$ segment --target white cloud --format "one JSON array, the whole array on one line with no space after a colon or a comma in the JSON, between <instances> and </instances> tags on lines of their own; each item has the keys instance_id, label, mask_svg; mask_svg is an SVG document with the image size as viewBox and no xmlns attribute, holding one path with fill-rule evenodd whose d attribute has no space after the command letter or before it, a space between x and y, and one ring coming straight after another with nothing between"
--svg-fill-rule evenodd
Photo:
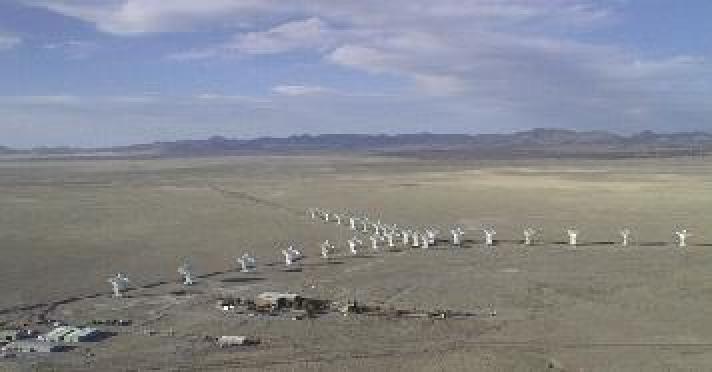
<instances>
[{"instance_id":1,"label":"white cloud","mask_svg":"<svg viewBox=\"0 0 712 372\"><path fill-rule=\"evenodd\" d=\"M467 89L467 83L459 78L454 76L442 75L433 75L419 74L414 76L416 84L420 87L423 92L434 95L442 95L446 96L451 95L456 95L464 93Z\"/></svg>"},{"instance_id":2,"label":"white cloud","mask_svg":"<svg viewBox=\"0 0 712 372\"><path fill-rule=\"evenodd\" d=\"M12 49L18 46L22 43L22 39L16 36L10 35L6 35L0 34L0 51Z\"/></svg>"},{"instance_id":3,"label":"white cloud","mask_svg":"<svg viewBox=\"0 0 712 372\"><path fill-rule=\"evenodd\" d=\"M211 47L212 48L201 49L197 49L172 53L168 54L166 57L167 60L178 61L191 61L202 60L212 58L220 55L221 51L221 48L217 48Z\"/></svg>"},{"instance_id":4,"label":"white cloud","mask_svg":"<svg viewBox=\"0 0 712 372\"><path fill-rule=\"evenodd\" d=\"M156 95L143 94L141 95L105 96L83 96L67 94L58 94L56 95L31 95L9 96L0 96L0 105L7 106L54 106L58 107L63 106L68 106L81 107L86 105L109 104L125 104L129 105L136 104L144 104L161 102L162 98Z\"/></svg>"},{"instance_id":5,"label":"white cloud","mask_svg":"<svg viewBox=\"0 0 712 372\"><path fill-rule=\"evenodd\" d=\"M269 54L280 53L293 50L310 48L319 49L327 45L330 34L328 27L323 21L318 18L309 18L307 19L285 23L265 31L259 31L251 32L237 36L235 40L226 47L229 49L234 49L240 52L250 54Z\"/></svg>"},{"instance_id":6,"label":"white cloud","mask_svg":"<svg viewBox=\"0 0 712 372\"><path fill-rule=\"evenodd\" d=\"M280 7L279 2L271 0L205 0L201 1L189 0L107 0L103 1L87 0L21 0L28 4L43 7L59 13L95 24L98 29L105 32L120 35L139 35L145 33L179 31L186 31L204 24L214 24L215 20L226 19L248 19L258 14L276 12ZM290 7L282 5L285 9Z\"/></svg>"},{"instance_id":7,"label":"white cloud","mask_svg":"<svg viewBox=\"0 0 712 372\"><path fill-rule=\"evenodd\" d=\"M321 51L338 40L334 32L325 22L318 18L312 17L305 19L287 22L265 30L248 32L236 35L233 39L220 45L216 45L201 49L197 49L169 54L167 59L181 61L199 60L235 54L247 55L276 54L299 50L312 50Z\"/></svg>"},{"instance_id":8,"label":"white cloud","mask_svg":"<svg viewBox=\"0 0 712 372\"><path fill-rule=\"evenodd\" d=\"M202 93L193 97L189 102L194 103L206 104L210 105L215 104L223 104L227 105L238 104L243 104L254 105L254 107L265 108L271 107L271 101L265 98L243 95L226 94L216 93Z\"/></svg>"},{"instance_id":9,"label":"white cloud","mask_svg":"<svg viewBox=\"0 0 712 372\"><path fill-rule=\"evenodd\" d=\"M350 2L327 0L300 0L287 2L276 0L116 0L20 0L28 4L38 6L92 23L101 31L121 35L131 35L155 32L184 31L226 20L232 23L250 23L256 18L274 15L291 16L308 14L346 22L356 25L382 26L389 25L393 26L414 25L425 23L447 25L453 22L476 24L520 24L526 22L541 22L571 26L590 25L606 19L611 15L607 8L595 6L584 0L550 0L543 2L533 2L529 0L442 0L438 1L424 0L365 0Z\"/></svg>"},{"instance_id":10,"label":"white cloud","mask_svg":"<svg viewBox=\"0 0 712 372\"><path fill-rule=\"evenodd\" d=\"M463 122L497 121L503 127L509 125L592 127L610 128L623 123L632 126L654 126L669 121L704 122L712 94L712 69L705 59L692 55L665 55L653 57L623 45L587 41L601 38L580 37L621 20L614 1L574 0L388 0L335 1L331 0L297 0L288 2L275 0L23 0L94 24L99 30L117 35L140 35L147 33L222 28L225 24L240 25L232 28L234 34L223 41L170 55L172 60L200 60L238 55L245 59L255 56L308 51L328 65L332 74L334 66L367 80L378 90L378 79L395 81L402 96L429 98L418 103L447 115L449 110ZM283 85L272 88L276 96L314 95L323 100L364 98L342 94L327 94L319 84L318 71L309 79L317 85ZM240 101L235 97L214 95L201 98L200 102L223 103ZM393 111L373 103L372 110L388 113ZM436 105L431 100L450 100ZM320 110L332 110L321 104Z\"/></svg>"},{"instance_id":11,"label":"white cloud","mask_svg":"<svg viewBox=\"0 0 712 372\"><path fill-rule=\"evenodd\" d=\"M50 43L43 45L43 48L50 51L59 51L65 54L66 58L72 60L79 60L88 58L90 55L98 49L98 45L95 43L90 41L76 40L71 40L67 41Z\"/></svg>"},{"instance_id":12,"label":"white cloud","mask_svg":"<svg viewBox=\"0 0 712 372\"><path fill-rule=\"evenodd\" d=\"M71 105L80 103L82 101L80 97L72 95L32 95L28 96L0 96L0 105Z\"/></svg>"},{"instance_id":13,"label":"white cloud","mask_svg":"<svg viewBox=\"0 0 712 372\"><path fill-rule=\"evenodd\" d=\"M400 56L376 48L359 45L345 45L338 48L329 54L327 58L330 61L345 66L361 69L372 72L390 72L394 71L401 60Z\"/></svg>"},{"instance_id":14,"label":"white cloud","mask_svg":"<svg viewBox=\"0 0 712 372\"><path fill-rule=\"evenodd\" d=\"M315 95L329 93L333 93L333 90L325 87L312 85L280 85L273 87L272 91L278 94L288 96L296 96Z\"/></svg>"}]
</instances>

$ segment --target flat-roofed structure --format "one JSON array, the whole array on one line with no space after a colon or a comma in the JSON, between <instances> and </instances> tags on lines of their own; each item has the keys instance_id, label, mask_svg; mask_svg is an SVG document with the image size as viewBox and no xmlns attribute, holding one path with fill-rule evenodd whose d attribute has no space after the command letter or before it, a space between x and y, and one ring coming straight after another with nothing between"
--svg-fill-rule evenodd
<instances>
[{"instance_id":1,"label":"flat-roofed structure","mask_svg":"<svg viewBox=\"0 0 712 372\"><path fill-rule=\"evenodd\" d=\"M0 330L0 342L12 342L17 340L22 337L22 331L20 330L15 329L11 330Z\"/></svg>"},{"instance_id":2,"label":"flat-roofed structure","mask_svg":"<svg viewBox=\"0 0 712 372\"><path fill-rule=\"evenodd\" d=\"M42 339L51 342L68 342L72 343L81 342L86 342L95 339L100 335L100 331L94 328L81 328L69 326L61 326L54 329L43 336Z\"/></svg>"},{"instance_id":3,"label":"flat-roofed structure","mask_svg":"<svg viewBox=\"0 0 712 372\"><path fill-rule=\"evenodd\" d=\"M245 336L222 336L217 339L217 343L219 347L223 348L237 346L258 344L259 340L255 339Z\"/></svg>"},{"instance_id":4,"label":"flat-roofed structure","mask_svg":"<svg viewBox=\"0 0 712 372\"><path fill-rule=\"evenodd\" d=\"M292 307L295 302L301 299L300 295L294 294L274 292L265 292L259 295L258 295L255 302L258 308L270 307L277 308L283 308Z\"/></svg>"},{"instance_id":5,"label":"flat-roofed structure","mask_svg":"<svg viewBox=\"0 0 712 372\"><path fill-rule=\"evenodd\" d=\"M8 352L27 353L31 353L35 352L42 353L57 352L62 350L64 348L62 346L56 343L52 342L41 341L35 340L20 340L11 343L2 348L2 351Z\"/></svg>"}]
</instances>

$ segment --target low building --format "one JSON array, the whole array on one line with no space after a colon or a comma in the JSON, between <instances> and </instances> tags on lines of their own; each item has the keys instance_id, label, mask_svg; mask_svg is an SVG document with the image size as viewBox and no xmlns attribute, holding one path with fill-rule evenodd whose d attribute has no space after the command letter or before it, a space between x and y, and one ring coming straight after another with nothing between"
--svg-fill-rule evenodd
<instances>
[{"instance_id":1,"label":"low building","mask_svg":"<svg viewBox=\"0 0 712 372\"><path fill-rule=\"evenodd\" d=\"M75 330L68 334L64 336L64 342L71 342L75 343L80 342L87 342L95 340L100 336L101 332L94 328L81 328Z\"/></svg>"},{"instance_id":2,"label":"low building","mask_svg":"<svg viewBox=\"0 0 712 372\"><path fill-rule=\"evenodd\" d=\"M75 327L65 326L60 326L53 329L44 335L39 338L44 341L53 342L64 342L64 337L76 329Z\"/></svg>"},{"instance_id":3,"label":"low building","mask_svg":"<svg viewBox=\"0 0 712 372\"><path fill-rule=\"evenodd\" d=\"M129 326L133 323L132 322L131 320L119 319L95 319L91 321L91 324L95 325L116 326Z\"/></svg>"},{"instance_id":4,"label":"low building","mask_svg":"<svg viewBox=\"0 0 712 372\"><path fill-rule=\"evenodd\" d=\"M296 294L272 292L265 292L257 296L255 303L257 310L281 310L285 309L300 310L305 310L310 316L316 313L322 312L328 309L331 305L329 301L303 297Z\"/></svg>"},{"instance_id":5,"label":"low building","mask_svg":"<svg viewBox=\"0 0 712 372\"><path fill-rule=\"evenodd\" d=\"M260 343L258 340L250 338L246 336L222 336L217 339L217 343L219 347L223 348L246 345L252 345Z\"/></svg>"},{"instance_id":6,"label":"low building","mask_svg":"<svg viewBox=\"0 0 712 372\"><path fill-rule=\"evenodd\" d=\"M300 301L301 297L299 295L295 294L272 292L265 292L259 295L258 295L255 301L255 305L259 308L272 308L279 309L292 307L295 302Z\"/></svg>"},{"instance_id":7,"label":"low building","mask_svg":"<svg viewBox=\"0 0 712 372\"><path fill-rule=\"evenodd\" d=\"M63 326L55 328L40 339L51 342L68 342L72 343L92 341L100 336L100 331L94 328L81 328L69 326Z\"/></svg>"},{"instance_id":8,"label":"low building","mask_svg":"<svg viewBox=\"0 0 712 372\"><path fill-rule=\"evenodd\" d=\"M0 342L12 342L17 340L21 338L22 336L22 332L23 331L14 329L15 330L1 330L0 333Z\"/></svg>"},{"instance_id":9,"label":"low building","mask_svg":"<svg viewBox=\"0 0 712 372\"><path fill-rule=\"evenodd\" d=\"M40 353L57 352L62 350L62 346L56 343L32 340L21 340L10 343L1 349L6 352L27 353L37 352Z\"/></svg>"}]
</instances>

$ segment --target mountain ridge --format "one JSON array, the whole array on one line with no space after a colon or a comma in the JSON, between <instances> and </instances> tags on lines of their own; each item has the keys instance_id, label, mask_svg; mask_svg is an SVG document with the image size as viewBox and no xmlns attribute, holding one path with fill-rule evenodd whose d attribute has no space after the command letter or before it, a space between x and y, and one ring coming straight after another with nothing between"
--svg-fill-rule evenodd
<instances>
[{"instance_id":1,"label":"mountain ridge","mask_svg":"<svg viewBox=\"0 0 712 372\"><path fill-rule=\"evenodd\" d=\"M612 152L633 154L660 151L687 153L703 153L712 152L712 134L698 131L692 132L657 133L649 130L627 136L604 131L581 131L552 128L537 128L529 130L503 134L436 134L427 132L404 134L322 134L314 135L304 134L285 137L263 137L252 139L231 139L220 136L214 136L207 139L195 139L171 141L160 141L141 144L95 148L45 147L23 150L0 146L0 153L20 155L105 155L112 154L116 156L139 154L158 156L199 156L229 154L256 153L345 152L366 152L388 155L416 155L420 153L475 153L480 154L495 153L500 154L529 152L533 154L600 153Z\"/></svg>"}]
</instances>

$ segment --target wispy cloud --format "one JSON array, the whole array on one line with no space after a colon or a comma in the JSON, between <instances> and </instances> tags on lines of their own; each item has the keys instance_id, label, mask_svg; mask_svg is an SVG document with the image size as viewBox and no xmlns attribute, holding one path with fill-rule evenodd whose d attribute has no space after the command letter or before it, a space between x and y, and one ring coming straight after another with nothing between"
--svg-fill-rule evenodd
<instances>
[{"instance_id":1,"label":"wispy cloud","mask_svg":"<svg viewBox=\"0 0 712 372\"><path fill-rule=\"evenodd\" d=\"M68 60L81 60L87 58L100 47L95 42L79 40L70 40L68 41L56 42L44 44L42 47L46 50L51 51L58 51L64 54Z\"/></svg>"},{"instance_id":2,"label":"wispy cloud","mask_svg":"<svg viewBox=\"0 0 712 372\"><path fill-rule=\"evenodd\" d=\"M222 48L212 46L205 48L188 50L170 53L165 56L165 59L171 61L192 61L203 60L217 57L221 55Z\"/></svg>"},{"instance_id":3,"label":"wispy cloud","mask_svg":"<svg viewBox=\"0 0 712 372\"><path fill-rule=\"evenodd\" d=\"M6 35L0 34L0 51L13 49L14 48L18 46L22 43L22 39L20 37L12 35Z\"/></svg>"},{"instance_id":4,"label":"wispy cloud","mask_svg":"<svg viewBox=\"0 0 712 372\"><path fill-rule=\"evenodd\" d=\"M265 31L258 31L245 33L237 36L234 41L225 46L226 48L249 54L272 54L301 49L320 49L327 43L331 33L326 23L317 18L310 18L306 19L285 23Z\"/></svg>"},{"instance_id":5,"label":"wispy cloud","mask_svg":"<svg viewBox=\"0 0 712 372\"><path fill-rule=\"evenodd\" d=\"M339 39L336 31L330 28L328 24L318 18L313 17L305 19L287 22L262 31L254 31L238 34L234 38L219 45L213 45L205 48L179 52L168 55L168 59L188 61L205 59L228 55L261 55L278 54L295 51L306 50L322 51Z\"/></svg>"},{"instance_id":6,"label":"wispy cloud","mask_svg":"<svg viewBox=\"0 0 712 372\"><path fill-rule=\"evenodd\" d=\"M159 32L182 31L190 30L202 24L214 22L215 20L231 18L236 19L249 19L254 16L268 12L274 12L281 8L290 8L286 5L279 5L283 2L268 0L207 0L203 1L185 0L111 0L97 1L75 0L20 0L27 4L44 8L94 24L98 30L109 33L128 36Z\"/></svg>"},{"instance_id":7,"label":"wispy cloud","mask_svg":"<svg viewBox=\"0 0 712 372\"><path fill-rule=\"evenodd\" d=\"M28 95L24 96L0 96L0 105L74 105L82 102L82 100L79 96L71 95Z\"/></svg>"},{"instance_id":8,"label":"wispy cloud","mask_svg":"<svg viewBox=\"0 0 712 372\"><path fill-rule=\"evenodd\" d=\"M180 112L200 123L215 119L232 123L237 110L244 122L270 123L248 129L225 125L239 133L319 130L318 120L330 120L341 125L327 128L333 131L367 131L379 125L409 131L441 125L452 131L504 130L540 126L556 126L586 129L596 128L629 131L634 129L705 125L709 117L712 92L712 69L706 57L689 50L681 53L645 50L635 45L616 44L623 38L591 37L624 20L617 5L620 1L574 0L410 0L308 1L248 0L19 0L94 25L96 29L127 42L165 40L158 33L170 33L171 43L159 45L161 53L174 46L174 52L156 64L183 61L179 68L187 74L209 74L216 70L260 75L260 79L245 78L251 85L243 91L272 93L263 97L210 93L178 92L186 97L172 100L137 98L132 110L146 117L174 118L167 111ZM201 33L188 43L174 42L187 32ZM52 48L81 47L67 43ZM195 89L221 89L218 84ZM304 97L297 106L294 97ZM99 105L110 106L106 98ZM271 108L256 114L257 108ZM346 93L356 90L364 94Z\"/></svg>"},{"instance_id":9,"label":"wispy cloud","mask_svg":"<svg viewBox=\"0 0 712 372\"><path fill-rule=\"evenodd\" d=\"M132 105L159 103L168 99L157 95L146 95L148 94L132 95L96 96L85 96L69 94L57 94L55 95L32 95L0 96L0 106L12 107L13 106L73 106L78 108L96 105L109 105L113 104Z\"/></svg>"},{"instance_id":10,"label":"wispy cloud","mask_svg":"<svg viewBox=\"0 0 712 372\"><path fill-rule=\"evenodd\" d=\"M288 96L300 96L315 95L331 93L336 93L336 91L332 89L321 86L311 85L279 85L272 88L272 91L278 94Z\"/></svg>"}]
</instances>

